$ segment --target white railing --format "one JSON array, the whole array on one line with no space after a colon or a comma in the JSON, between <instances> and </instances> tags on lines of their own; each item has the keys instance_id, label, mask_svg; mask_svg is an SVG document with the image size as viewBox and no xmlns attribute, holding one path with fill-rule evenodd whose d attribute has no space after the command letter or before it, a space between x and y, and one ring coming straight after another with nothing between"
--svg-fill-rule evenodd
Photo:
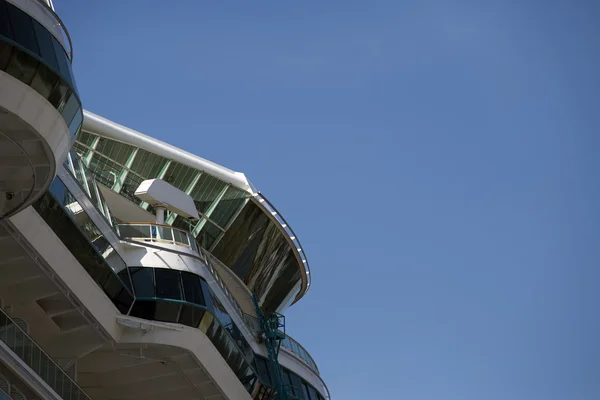
<instances>
[{"instance_id":1,"label":"white railing","mask_svg":"<svg viewBox=\"0 0 600 400\"><path fill-rule=\"evenodd\" d=\"M168 225L164 225L145 223L126 223L117 225L117 229L120 237L125 239L129 239L135 241L163 243L186 247L191 249L200 255L200 252L194 237L188 232Z\"/></svg>"}]
</instances>

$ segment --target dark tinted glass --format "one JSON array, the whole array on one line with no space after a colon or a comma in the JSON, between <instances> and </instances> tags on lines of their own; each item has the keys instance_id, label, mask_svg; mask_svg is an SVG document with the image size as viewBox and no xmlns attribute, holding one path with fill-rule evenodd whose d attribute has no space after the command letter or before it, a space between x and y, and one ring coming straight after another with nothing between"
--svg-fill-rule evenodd
<instances>
[{"instance_id":1,"label":"dark tinted glass","mask_svg":"<svg viewBox=\"0 0 600 400\"><path fill-rule=\"evenodd\" d=\"M309 400L305 398L304 391L302 388L303 384L299 376L295 374L292 372L290 372L290 377L294 395L303 400Z\"/></svg>"},{"instance_id":2,"label":"dark tinted glass","mask_svg":"<svg viewBox=\"0 0 600 400\"><path fill-rule=\"evenodd\" d=\"M74 118L73 119L69 125L69 130L71 138L75 137L75 136L79 129L83 121L83 116L81 107L79 107L75 114Z\"/></svg>"},{"instance_id":3,"label":"dark tinted glass","mask_svg":"<svg viewBox=\"0 0 600 400\"><path fill-rule=\"evenodd\" d=\"M44 61L52 68L57 72L59 72L58 62L57 61L54 48L52 41L50 32L44 27L37 22L38 21L33 20L33 25L36 38L39 46L40 54Z\"/></svg>"},{"instance_id":4,"label":"dark tinted glass","mask_svg":"<svg viewBox=\"0 0 600 400\"><path fill-rule=\"evenodd\" d=\"M179 323L189 326L194 327L198 327L198 326L205 311L204 309L190 305L184 304L182 307L180 315Z\"/></svg>"},{"instance_id":5,"label":"dark tinted glass","mask_svg":"<svg viewBox=\"0 0 600 400\"><path fill-rule=\"evenodd\" d=\"M21 45L36 54L40 54L38 45L33 26L33 20L25 13L18 8L10 4L7 4L8 14L13 28L14 40Z\"/></svg>"},{"instance_id":6,"label":"dark tinted glass","mask_svg":"<svg viewBox=\"0 0 600 400\"><path fill-rule=\"evenodd\" d=\"M62 109L66 100L70 90L64 81L59 80L48 99L48 100L54 107L58 109Z\"/></svg>"},{"instance_id":7,"label":"dark tinted glass","mask_svg":"<svg viewBox=\"0 0 600 400\"><path fill-rule=\"evenodd\" d=\"M129 269L135 291L136 297L154 297L154 285L153 268L133 267Z\"/></svg>"},{"instance_id":8,"label":"dark tinted glass","mask_svg":"<svg viewBox=\"0 0 600 400\"><path fill-rule=\"evenodd\" d=\"M5 70L8 65L10 61L13 47L7 43L0 40L0 70Z\"/></svg>"},{"instance_id":9,"label":"dark tinted glass","mask_svg":"<svg viewBox=\"0 0 600 400\"><path fill-rule=\"evenodd\" d=\"M51 38L55 53L58 65L59 71L62 77L67 80L69 84L73 84L72 83L70 72L69 63L67 56L64 50L60 44L53 35Z\"/></svg>"},{"instance_id":10,"label":"dark tinted glass","mask_svg":"<svg viewBox=\"0 0 600 400\"><path fill-rule=\"evenodd\" d=\"M271 375L269 369L269 364L268 366L269 361L260 357L256 357L255 362L256 360L256 363L257 371L262 381L269 385L272 385Z\"/></svg>"},{"instance_id":11,"label":"dark tinted glass","mask_svg":"<svg viewBox=\"0 0 600 400\"><path fill-rule=\"evenodd\" d=\"M164 301L157 301L154 319L165 322L178 322L181 308L182 305L180 303L176 303Z\"/></svg>"},{"instance_id":12,"label":"dark tinted glass","mask_svg":"<svg viewBox=\"0 0 600 400\"><path fill-rule=\"evenodd\" d=\"M182 299L180 285L180 276L178 270L165 269L159 268L155 268L156 290L156 297L170 299L175 299L179 300Z\"/></svg>"},{"instance_id":13,"label":"dark tinted glass","mask_svg":"<svg viewBox=\"0 0 600 400\"><path fill-rule=\"evenodd\" d=\"M28 85L30 84L35 74L37 67L39 63L35 59L29 55L21 51L14 49L11 60L6 70L6 72Z\"/></svg>"},{"instance_id":14,"label":"dark tinted glass","mask_svg":"<svg viewBox=\"0 0 600 400\"><path fill-rule=\"evenodd\" d=\"M67 125L71 125L70 124L77 112L80 106L79 101L75 93L73 91L70 96L62 110L61 113Z\"/></svg>"},{"instance_id":15,"label":"dark tinted glass","mask_svg":"<svg viewBox=\"0 0 600 400\"><path fill-rule=\"evenodd\" d=\"M38 67L34 77L31 83L31 87L39 93L40 95L46 99L48 99L52 93L55 86L58 81L58 76L47 67L41 63L38 66Z\"/></svg>"},{"instance_id":16,"label":"dark tinted glass","mask_svg":"<svg viewBox=\"0 0 600 400\"><path fill-rule=\"evenodd\" d=\"M12 28L9 19L6 4L4 0L0 0L0 35L11 39L13 38Z\"/></svg>"},{"instance_id":17,"label":"dark tinted glass","mask_svg":"<svg viewBox=\"0 0 600 400\"><path fill-rule=\"evenodd\" d=\"M319 400L319 396L317 392L313 387L309 385L308 388L309 395L311 400Z\"/></svg>"},{"instance_id":18,"label":"dark tinted glass","mask_svg":"<svg viewBox=\"0 0 600 400\"><path fill-rule=\"evenodd\" d=\"M151 320L153 320L155 315L156 306L156 302L153 300L136 300L132 308L130 315L140 318Z\"/></svg>"},{"instance_id":19,"label":"dark tinted glass","mask_svg":"<svg viewBox=\"0 0 600 400\"><path fill-rule=\"evenodd\" d=\"M185 296L185 300L197 304L203 305L205 304L199 277L196 275L188 272L182 271L181 274Z\"/></svg>"}]
</instances>

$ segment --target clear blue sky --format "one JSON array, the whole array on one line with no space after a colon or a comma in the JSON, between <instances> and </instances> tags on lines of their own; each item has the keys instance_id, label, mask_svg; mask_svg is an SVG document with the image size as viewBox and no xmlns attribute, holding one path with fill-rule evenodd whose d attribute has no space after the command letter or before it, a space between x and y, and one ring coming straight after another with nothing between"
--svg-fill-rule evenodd
<instances>
[{"instance_id":1,"label":"clear blue sky","mask_svg":"<svg viewBox=\"0 0 600 400\"><path fill-rule=\"evenodd\" d=\"M335 400L596 400L600 398L600 5L598 1L415 1L230 1L54 0L74 40L75 74L86 109L242 172L280 209L302 240L312 267L313 285L306 297L287 312L288 332L304 344L316 360Z\"/></svg>"}]
</instances>

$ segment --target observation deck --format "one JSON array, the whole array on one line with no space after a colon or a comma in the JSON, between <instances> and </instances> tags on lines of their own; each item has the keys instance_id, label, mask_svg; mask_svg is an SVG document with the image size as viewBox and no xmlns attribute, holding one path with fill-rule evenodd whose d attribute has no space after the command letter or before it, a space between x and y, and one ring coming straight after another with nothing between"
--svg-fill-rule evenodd
<instances>
[{"instance_id":1,"label":"observation deck","mask_svg":"<svg viewBox=\"0 0 600 400\"><path fill-rule=\"evenodd\" d=\"M149 179L162 179L190 196L194 202L201 220L191 223L188 219L171 212L165 217L165 223L190 232L197 240L200 246L218 259L238 276L251 292L255 292L264 310L281 312L304 296L310 286L310 271L306 255L295 233L287 222L265 196L254 188L244 174L229 169L84 110L84 124L74 148L96 179L109 191L116 192L121 196L105 196L115 217L123 222L131 219L132 207L142 211L151 219L153 207L136 197L135 191L142 182Z\"/></svg>"}]
</instances>

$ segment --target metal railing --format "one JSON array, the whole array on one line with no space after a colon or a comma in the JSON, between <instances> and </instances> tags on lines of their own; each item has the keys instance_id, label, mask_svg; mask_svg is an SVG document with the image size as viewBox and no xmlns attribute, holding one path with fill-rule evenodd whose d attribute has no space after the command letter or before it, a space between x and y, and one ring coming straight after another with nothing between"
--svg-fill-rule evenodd
<instances>
[{"instance_id":1,"label":"metal railing","mask_svg":"<svg viewBox=\"0 0 600 400\"><path fill-rule=\"evenodd\" d=\"M57 363L40 348L31 337L8 316L4 311L0 310L0 339L44 381L63 399L92 400L65 371L60 368Z\"/></svg>"},{"instance_id":2,"label":"metal railing","mask_svg":"<svg viewBox=\"0 0 600 400\"><path fill-rule=\"evenodd\" d=\"M168 225L164 225L145 223L123 223L117 225L117 231L120 237L136 241L161 243L170 244L187 247L200 254L198 246L194 237L189 232Z\"/></svg>"},{"instance_id":3,"label":"metal railing","mask_svg":"<svg viewBox=\"0 0 600 400\"><path fill-rule=\"evenodd\" d=\"M283 216L281 215L270 201L259 192L252 194L262 206L263 205L275 218L280 224L293 243L301 261L304 267L305 276L307 281L307 287L302 295L304 295L309 289L311 282L310 269L308 261L300 242L292 228L289 225Z\"/></svg>"}]
</instances>

